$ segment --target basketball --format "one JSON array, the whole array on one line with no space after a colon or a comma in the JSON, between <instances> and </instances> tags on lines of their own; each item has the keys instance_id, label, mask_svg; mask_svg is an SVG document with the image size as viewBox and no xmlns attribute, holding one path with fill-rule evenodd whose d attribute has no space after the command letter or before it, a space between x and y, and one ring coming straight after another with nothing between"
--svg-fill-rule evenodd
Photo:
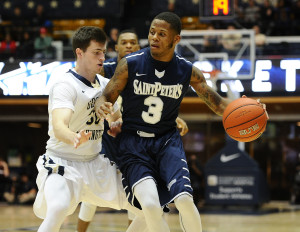
<instances>
[{"instance_id":1,"label":"basketball","mask_svg":"<svg viewBox=\"0 0 300 232\"><path fill-rule=\"evenodd\" d=\"M266 111L262 107L256 100L249 98L240 98L231 102L226 108L223 114L223 125L226 132L231 138L237 141L244 142L249 142L254 140L260 137L265 130L268 118Z\"/></svg>"}]
</instances>

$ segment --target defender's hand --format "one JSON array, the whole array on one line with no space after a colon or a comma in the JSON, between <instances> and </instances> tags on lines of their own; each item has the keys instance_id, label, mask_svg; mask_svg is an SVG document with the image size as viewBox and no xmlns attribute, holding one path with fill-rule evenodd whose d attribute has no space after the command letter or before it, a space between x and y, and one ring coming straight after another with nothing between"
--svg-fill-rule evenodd
<instances>
[{"instance_id":1,"label":"defender's hand","mask_svg":"<svg viewBox=\"0 0 300 232\"><path fill-rule=\"evenodd\" d=\"M182 119L178 117L176 118L177 128L179 129L181 137L182 136L184 136L188 131L189 130L187 125L185 121Z\"/></svg>"}]
</instances>

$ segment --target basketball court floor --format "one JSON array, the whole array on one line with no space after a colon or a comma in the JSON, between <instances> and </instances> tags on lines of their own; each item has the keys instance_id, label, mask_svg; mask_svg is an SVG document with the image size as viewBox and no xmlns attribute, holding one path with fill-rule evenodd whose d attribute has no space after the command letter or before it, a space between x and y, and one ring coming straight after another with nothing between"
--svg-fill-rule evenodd
<instances>
[{"instance_id":1,"label":"basketball court floor","mask_svg":"<svg viewBox=\"0 0 300 232\"><path fill-rule=\"evenodd\" d=\"M300 206L292 206L285 202L272 202L263 206L261 210L257 211L244 211L225 210L227 209L202 212L201 213L203 228L203 232L300 232ZM9 205L2 203L0 205L0 232L21 232L36 231L41 222L33 213L32 206ZM127 214L124 212L116 211L108 209L102 209L98 208L95 216L88 231L91 232L117 232L126 231L127 221ZM79 207L78 207L75 213L67 218L64 223L61 232L75 232ZM178 215L174 209L170 213L166 218L172 232L178 232L182 231L178 221Z\"/></svg>"}]
</instances>

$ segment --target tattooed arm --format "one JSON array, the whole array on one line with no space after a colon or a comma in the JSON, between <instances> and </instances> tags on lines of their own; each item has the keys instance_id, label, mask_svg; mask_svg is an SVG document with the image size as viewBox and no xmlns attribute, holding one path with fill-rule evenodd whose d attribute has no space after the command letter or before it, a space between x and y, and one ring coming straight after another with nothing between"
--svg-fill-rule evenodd
<instances>
[{"instance_id":1,"label":"tattooed arm","mask_svg":"<svg viewBox=\"0 0 300 232\"><path fill-rule=\"evenodd\" d=\"M222 116L223 113L226 107L231 101L222 97L215 91L209 86L207 84L202 72L197 68L193 66L190 84L194 89L199 97L217 114L221 116Z\"/></svg>"},{"instance_id":2,"label":"tattooed arm","mask_svg":"<svg viewBox=\"0 0 300 232\"><path fill-rule=\"evenodd\" d=\"M109 114L113 114L113 105L125 87L127 83L128 79L128 68L127 61L125 58L121 59L116 68L115 72L113 76L106 86L102 95L97 100L95 106L95 110L98 116L101 119L107 118L108 113Z\"/></svg>"}]
</instances>

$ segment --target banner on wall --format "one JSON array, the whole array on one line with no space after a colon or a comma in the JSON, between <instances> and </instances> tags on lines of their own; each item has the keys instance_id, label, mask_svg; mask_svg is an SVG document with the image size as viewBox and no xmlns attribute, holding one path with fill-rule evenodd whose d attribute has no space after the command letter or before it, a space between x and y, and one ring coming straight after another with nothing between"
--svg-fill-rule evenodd
<instances>
[{"instance_id":1,"label":"banner on wall","mask_svg":"<svg viewBox=\"0 0 300 232\"><path fill-rule=\"evenodd\" d=\"M259 205L268 201L269 199L267 184L266 180L262 172L259 168L257 163L245 152L239 149L236 144L231 144L229 143L211 159L205 164L205 200L206 204L217 205Z\"/></svg>"},{"instance_id":2,"label":"banner on wall","mask_svg":"<svg viewBox=\"0 0 300 232\"><path fill-rule=\"evenodd\" d=\"M48 95L49 88L62 71L66 71L75 66L75 62L58 61L48 63L36 62L22 62L8 63L0 62L0 88L4 96L39 96ZM254 78L251 80L238 80L240 79L233 80L237 91L250 97L253 96L300 96L300 59L267 59L263 60L257 60ZM218 90L225 93L227 89L224 81L219 81L218 86ZM239 73L240 70L230 70Z\"/></svg>"}]
</instances>

